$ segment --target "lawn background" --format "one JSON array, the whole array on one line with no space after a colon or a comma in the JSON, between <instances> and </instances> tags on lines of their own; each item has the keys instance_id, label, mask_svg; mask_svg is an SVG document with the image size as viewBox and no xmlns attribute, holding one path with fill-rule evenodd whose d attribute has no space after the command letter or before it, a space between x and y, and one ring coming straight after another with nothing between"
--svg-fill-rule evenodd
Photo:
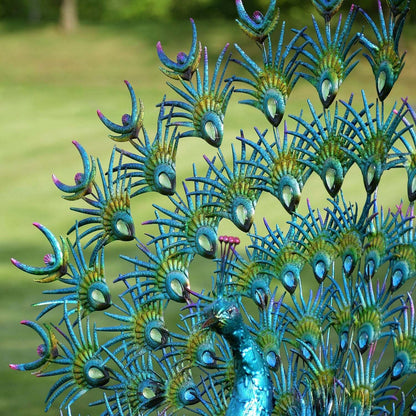
<instances>
[{"instance_id":1,"label":"lawn background","mask_svg":"<svg viewBox=\"0 0 416 416\"><path fill-rule=\"evenodd\" d=\"M33 416L42 414L44 397L53 381L10 370L7 364L34 360L39 338L31 330L18 323L23 319L34 320L37 314L31 304L42 299L41 291L47 289L12 266L9 259L14 257L28 264L39 265L49 249L44 237L31 223L35 221L44 224L56 235L64 235L76 217L68 208L72 205L61 198L51 179L52 172L65 183L72 183L74 173L81 169L81 160L71 140L77 139L89 153L100 158L105 168L114 143L107 138L108 133L95 114L97 108L116 123L123 113L130 111L129 94L122 80L128 79L145 105L145 125L152 137L158 110L154 108L166 93L171 98L177 97L165 84L166 80L159 71L155 44L160 39L169 56L175 56L179 50L189 50L191 29L188 19L163 25L145 22L130 26L108 25L102 26L82 25L76 33L69 35L63 33L54 25L28 27L20 24L0 23L0 98L0 124L1 130L0 175L2 182L0 189L1 213L0 222L0 415ZM217 20L197 22L199 39L208 47L211 63L216 58L226 42L237 42L253 55L257 51L233 23ZM268 127L262 115L252 108L236 104L239 97L235 94L227 111L224 151L229 153L229 145L242 127L246 136L255 139L253 125L263 129ZM387 108L407 95L411 104L416 104L416 63L415 27L407 26L400 50L408 49L407 62L400 79L387 101ZM199 172L204 172L203 153L212 156L217 152L195 137L180 141L177 161L178 177L183 179L191 175L191 160L200 164ZM375 100L375 84L369 65L364 59L342 86L339 98L346 99L354 91L356 107L361 107L360 89L364 88L369 101ZM393 207L406 197L406 172L401 169L384 175L380 188L379 197L385 206ZM133 213L140 240L149 229L140 226L141 221L154 218L152 203L167 204L162 197L148 194L133 201ZM276 200L262 194L256 215L259 232L262 233L262 219L265 215L270 223L282 225L289 219ZM288 112L297 115L303 108L308 113L305 97L309 97L318 108L317 93L307 82L300 80L289 99ZM306 197L310 198L312 206L324 206L328 197L319 178L313 176L304 188L301 209L305 209ZM107 280L111 281L127 266L116 257L118 253L136 255L134 244L117 244L109 251L115 261L106 263ZM364 198L361 174L355 167L347 175L344 190L347 199L362 202ZM196 289L210 280L209 264L204 261L193 263L191 276L198 282ZM236 232L225 220L221 223L220 232ZM79 411L83 416L88 414L88 408L80 406ZM292 26L301 27L305 22L293 21ZM49 414L60 414L54 406Z\"/></svg>"}]
</instances>

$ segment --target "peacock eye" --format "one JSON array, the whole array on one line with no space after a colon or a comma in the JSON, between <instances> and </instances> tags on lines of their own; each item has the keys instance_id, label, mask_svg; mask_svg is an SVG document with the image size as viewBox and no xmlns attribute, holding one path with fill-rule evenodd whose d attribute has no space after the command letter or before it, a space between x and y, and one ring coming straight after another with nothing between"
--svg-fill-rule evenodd
<instances>
[{"instance_id":1,"label":"peacock eye","mask_svg":"<svg viewBox=\"0 0 416 416\"><path fill-rule=\"evenodd\" d=\"M228 315L230 316L234 314L236 310L237 309L233 306L231 307L227 310Z\"/></svg>"}]
</instances>

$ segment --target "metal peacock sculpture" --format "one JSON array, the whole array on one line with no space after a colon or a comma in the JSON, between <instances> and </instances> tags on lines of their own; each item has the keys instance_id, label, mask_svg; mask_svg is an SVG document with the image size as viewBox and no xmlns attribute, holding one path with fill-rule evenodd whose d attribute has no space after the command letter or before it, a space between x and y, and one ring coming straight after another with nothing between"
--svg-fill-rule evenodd
<instances>
[{"instance_id":1,"label":"metal peacock sculpture","mask_svg":"<svg viewBox=\"0 0 416 416\"><path fill-rule=\"evenodd\" d=\"M416 272L416 248L413 206L416 196L416 112L406 99L391 107L385 102L404 65L404 55L400 55L399 42L411 0L378 0L379 20L375 21L357 5L352 5L344 21L339 13L342 0L311 0L318 15L312 18L312 28L292 29L289 42L276 0L271 0L266 11L248 15L241 0L236 0L237 24L259 49L259 57L254 57L237 45L232 58L227 44L213 63L199 41L195 22L191 19L192 41L189 53L180 52L174 61L166 55L159 41L157 50L172 96L160 100L156 135L152 141L144 126L144 105L126 80L133 108L118 125L98 111L98 115L116 143L107 169L77 142L73 142L82 159L83 172L75 174L75 184L68 185L52 177L65 199L83 204L71 209L81 215L65 236L56 237L43 225L34 223L51 245L52 253L44 256L44 267L32 267L12 258L13 265L53 288L44 291L36 320L21 322L39 334L38 359L24 364L10 364L11 369L28 371L54 380L46 399L46 411L56 405L68 415L75 411L78 398L95 390L101 395L90 403L93 414L126 416L183 414L249 416L325 416L416 415L416 316L413 295ZM261 111L270 130L256 129L250 136L242 131L231 145L231 157L224 150L224 121L230 99L235 93L242 103ZM192 176L183 182L183 194L177 190L175 165L178 146L185 146L190 137L198 137L219 150L216 158L205 157L205 171L193 167ZM383 210L376 198L382 173L393 168L406 169L409 209L398 200L397 210ZM371 104L363 90L360 98L336 99L344 80L356 68L363 53L374 74L378 100ZM114 241L137 242L137 257L121 256L131 270L116 277L120 292L116 299L107 284L105 270L106 247ZM155 204L155 217L142 224L145 229L151 223L154 231L144 243L137 239L131 201L149 191L165 195L165 205ZM265 236L258 232L254 222L256 205L262 193L270 193L287 212L288 220L272 226L264 219ZM299 209L303 187L314 172L321 178L329 197L325 209L315 209L308 200L305 215ZM301 114L286 114L286 105L297 83L303 79L313 85L319 97L318 107L308 100ZM365 199L362 205L347 201L342 189L345 176L354 164L362 172ZM204 290L195 290L194 282L205 270L190 273L190 264L200 256L214 261L215 273L203 279ZM234 236L219 236L218 227L223 218L233 222L237 234L248 233L249 242L244 253L238 251L240 239ZM180 319L177 325L170 323L166 311L175 311ZM54 324L48 321L52 311L61 317ZM354 24L360 19L361 32L353 33ZM104 311L104 320L95 321L98 311Z\"/></svg>"}]
</instances>

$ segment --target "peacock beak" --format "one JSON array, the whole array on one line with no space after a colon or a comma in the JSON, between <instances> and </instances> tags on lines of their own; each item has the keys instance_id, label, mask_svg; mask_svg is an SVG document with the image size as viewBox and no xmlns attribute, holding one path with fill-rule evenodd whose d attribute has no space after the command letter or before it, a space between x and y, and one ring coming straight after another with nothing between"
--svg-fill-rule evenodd
<instances>
[{"instance_id":1,"label":"peacock beak","mask_svg":"<svg viewBox=\"0 0 416 416\"><path fill-rule=\"evenodd\" d=\"M216 324L220 320L214 315L210 315L202 324L202 328L208 328Z\"/></svg>"}]
</instances>

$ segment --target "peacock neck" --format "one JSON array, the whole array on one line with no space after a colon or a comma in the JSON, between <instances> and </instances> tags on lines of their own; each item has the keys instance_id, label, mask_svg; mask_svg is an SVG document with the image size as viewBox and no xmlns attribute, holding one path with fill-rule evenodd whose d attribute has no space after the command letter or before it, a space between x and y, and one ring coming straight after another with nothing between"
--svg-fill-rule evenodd
<instances>
[{"instance_id":1,"label":"peacock neck","mask_svg":"<svg viewBox=\"0 0 416 416\"><path fill-rule=\"evenodd\" d=\"M247 374L251 374L261 372L263 373L267 365L264 360L263 355L260 348L243 322L240 326L233 331L225 336L232 350L234 361L236 371Z\"/></svg>"},{"instance_id":2,"label":"peacock neck","mask_svg":"<svg viewBox=\"0 0 416 416\"><path fill-rule=\"evenodd\" d=\"M242 323L230 333L224 335L234 353L242 349L252 346L255 342L247 328L245 324Z\"/></svg>"},{"instance_id":3,"label":"peacock neck","mask_svg":"<svg viewBox=\"0 0 416 416\"><path fill-rule=\"evenodd\" d=\"M233 388L230 401L225 416L271 416L273 408L273 385L269 373L268 366L264 359L260 348L244 323L243 323L232 331L224 335L229 344L233 354L234 367L235 375Z\"/></svg>"}]
</instances>

